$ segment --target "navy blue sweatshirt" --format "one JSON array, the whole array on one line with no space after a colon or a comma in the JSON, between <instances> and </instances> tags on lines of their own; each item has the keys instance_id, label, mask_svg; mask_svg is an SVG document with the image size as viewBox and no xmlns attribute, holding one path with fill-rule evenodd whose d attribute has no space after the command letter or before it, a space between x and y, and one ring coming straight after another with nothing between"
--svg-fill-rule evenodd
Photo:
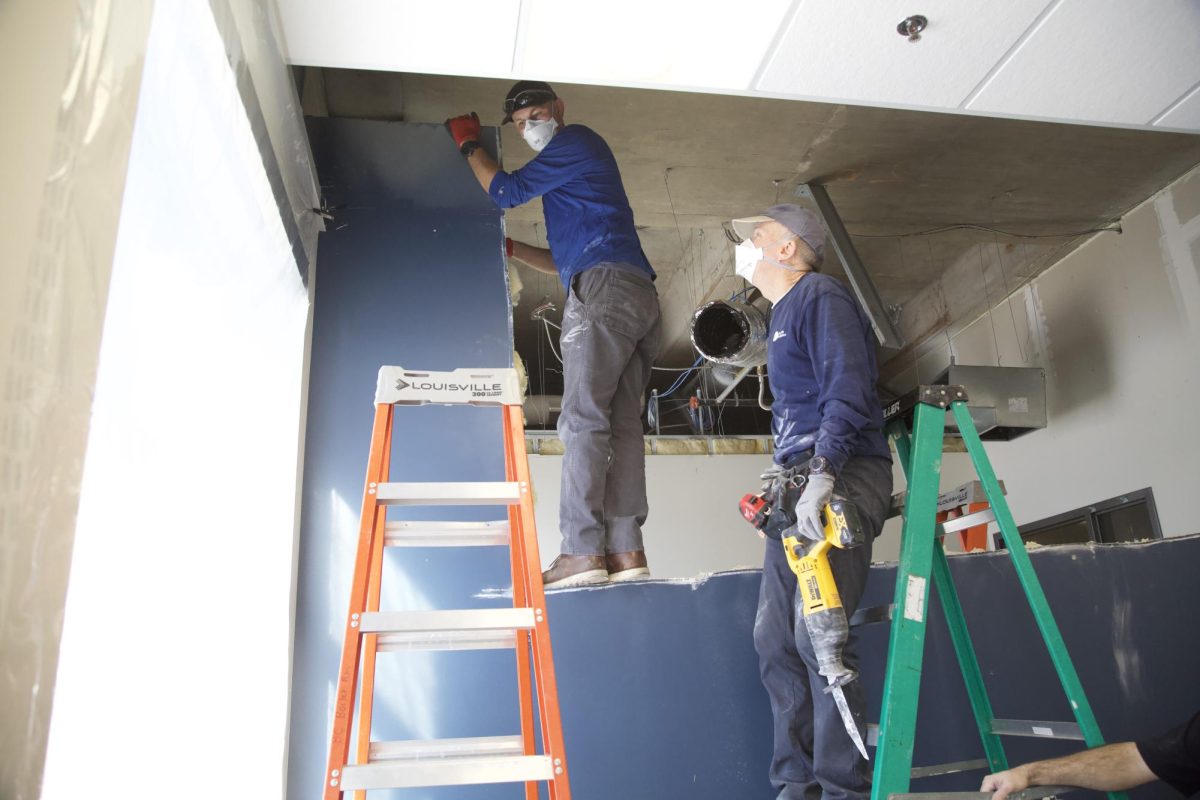
<instances>
[{"instance_id":1,"label":"navy blue sweatshirt","mask_svg":"<svg viewBox=\"0 0 1200 800\"><path fill-rule=\"evenodd\" d=\"M634 224L634 219L614 156L605 141L591 129L581 125L568 125L558 130L547 145L532 161L511 173L500 171L489 185L489 195L500 208L509 208L521 205L538 196L542 196L548 243L564 287L569 289L573 276L601 262L621 262L640 268L653 278L655 274L644 254Z\"/></svg>"},{"instance_id":2,"label":"navy blue sweatshirt","mask_svg":"<svg viewBox=\"0 0 1200 800\"><path fill-rule=\"evenodd\" d=\"M883 417L875 386L878 374L871 324L857 302L838 280L816 272L803 276L772 309L768 337L768 373L774 401L772 408L772 427L776 446L775 461L782 464L795 454L811 449L828 459L837 473L852 456L876 456L890 459L890 451L882 431Z\"/></svg>"}]
</instances>

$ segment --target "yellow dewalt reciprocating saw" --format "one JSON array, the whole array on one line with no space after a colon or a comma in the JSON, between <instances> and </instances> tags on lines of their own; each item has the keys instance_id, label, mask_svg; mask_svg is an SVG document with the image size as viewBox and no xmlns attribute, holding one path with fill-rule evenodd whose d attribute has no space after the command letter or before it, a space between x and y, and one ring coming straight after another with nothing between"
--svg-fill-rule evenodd
<instances>
[{"instance_id":1,"label":"yellow dewalt reciprocating saw","mask_svg":"<svg viewBox=\"0 0 1200 800\"><path fill-rule=\"evenodd\" d=\"M847 500L835 498L828 503L822 512L824 537L820 542L797 536L794 523L776 534L781 541L789 566L797 577L804 621L810 637L820 673L830 683L826 690L833 695L848 733L864 758L868 757L860 731L847 705L842 687L856 678L858 674L843 663L842 654L849 635L849 627L829 558L832 548L849 549L861 546L865 538L864 529L856 507ZM779 526L769 524L770 508L761 495L746 495L739 506L745 519L769 536Z\"/></svg>"}]
</instances>

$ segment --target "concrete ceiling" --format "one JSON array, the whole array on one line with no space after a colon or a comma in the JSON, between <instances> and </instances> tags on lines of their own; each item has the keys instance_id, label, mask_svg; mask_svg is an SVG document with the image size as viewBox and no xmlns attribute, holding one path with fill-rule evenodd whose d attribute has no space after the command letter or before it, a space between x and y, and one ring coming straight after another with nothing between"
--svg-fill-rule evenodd
<instances>
[{"instance_id":1,"label":"concrete ceiling","mask_svg":"<svg viewBox=\"0 0 1200 800\"><path fill-rule=\"evenodd\" d=\"M513 79L535 77L554 82L683 90L1025 118L1200 131L1200 4L1192 0L1162 0L1137 5L1115 0L875 0L850 4L841 0L695 0L686 4L632 0L610 0L602 5L556 0L464 0L454 3L360 0L336 4L323 0L278 0L290 61L298 65ZM918 42L908 42L896 27L911 14L925 15L929 24Z\"/></svg>"},{"instance_id":2,"label":"concrete ceiling","mask_svg":"<svg viewBox=\"0 0 1200 800\"><path fill-rule=\"evenodd\" d=\"M749 97L560 84L568 122L586 123L606 138L618 159L645 249L660 276L659 289L666 315L664 364L691 363L686 323L697 304L743 287L732 274L731 247L721 229L722 222L791 198L798 183L826 184L886 305L894 307L903 333L912 345L981 312L1087 239L1077 233L1107 225L1200 161L1200 136ZM494 125L508 80L310 68L302 76L306 114L433 122L474 109ZM528 314L544 297L562 307L562 292L555 279L522 269L526 289L515 315L518 350L545 346ZM505 213L510 236L534 243L546 242L539 202ZM505 168L518 168L534 155L509 125L501 133ZM951 273L957 285L945 289L959 299L935 316L928 313L930 287ZM910 234L953 224L977 224L1038 238L1018 238L972 229L916 236ZM827 271L841 273L833 258Z\"/></svg>"}]
</instances>

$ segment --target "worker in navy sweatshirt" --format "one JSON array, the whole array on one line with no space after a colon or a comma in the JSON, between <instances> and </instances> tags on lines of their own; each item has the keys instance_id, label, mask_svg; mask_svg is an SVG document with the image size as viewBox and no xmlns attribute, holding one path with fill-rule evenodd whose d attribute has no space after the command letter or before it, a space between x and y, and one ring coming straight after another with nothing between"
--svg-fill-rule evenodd
<instances>
[{"instance_id":1,"label":"worker in navy sweatshirt","mask_svg":"<svg viewBox=\"0 0 1200 800\"><path fill-rule=\"evenodd\" d=\"M735 272L759 289L772 306L768 335L767 374L774 399L771 409L776 463L763 479L787 482L789 487L802 486L794 507L797 533L819 541L824 536L820 512L834 495L853 502L866 529L864 546L832 550L829 558L847 618L852 616L862 596L870 566L872 541L882 529L892 490L891 458L876 390L877 368L871 325L857 302L838 280L820 273L825 241L824 226L812 211L790 204L772 206L761 215L732 221L735 233L745 240L735 248ZM845 726L818 666L800 608L797 582L781 546L767 541L754 636L762 676L774 717L774 749L769 775L780 800L869 800L870 771ZM861 679L844 685L845 696L862 738L866 739L866 701ZM845 665L857 672L853 632L842 655Z\"/></svg>"},{"instance_id":2,"label":"worker in navy sweatshirt","mask_svg":"<svg viewBox=\"0 0 1200 800\"><path fill-rule=\"evenodd\" d=\"M564 123L564 103L547 83L522 80L514 85L504 101L504 124L511 122L537 155L530 163L508 174L479 145L479 119L474 113L447 120L447 126L481 185L500 208L511 208L542 197L549 250L507 240L508 255L542 272L559 275L567 294L560 339L564 371L564 391L557 428L564 445L560 508L561 554L542 576L546 588L635 579L649 575L641 531L648 514L642 420L643 397L659 345L661 326L654 271L642 250L616 161L605 140L586 126Z\"/></svg>"}]
</instances>

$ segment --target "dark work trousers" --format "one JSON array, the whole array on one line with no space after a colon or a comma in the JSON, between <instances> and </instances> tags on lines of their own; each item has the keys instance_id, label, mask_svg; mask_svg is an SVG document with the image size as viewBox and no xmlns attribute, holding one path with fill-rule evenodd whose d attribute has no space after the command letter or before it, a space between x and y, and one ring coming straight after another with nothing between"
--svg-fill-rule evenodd
<instances>
[{"instance_id":1,"label":"dark work trousers","mask_svg":"<svg viewBox=\"0 0 1200 800\"><path fill-rule=\"evenodd\" d=\"M753 639L759 656L761 678L768 694L774 721L774 750L768 778L779 792L777 800L869 800L871 779L868 762L862 758L844 726L833 697L822 690L829 684L819 671L802 614L795 575L788 566L781 544L768 538ZM866 528L865 545L850 550L832 549L829 559L847 618L855 612L863 593L869 570L872 542L881 530L890 503L892 484L891 461L876 457L850 458L836 480L834 493L855 503ZM859 724L860 735L866 740L866 699L861 679L844 686L847 703ZM852 630L842 657L847 667L857 670L856 638Z\"/></svg>"},{"instance_id":2,"label":"dark work trousers","mask_svg":"<svg viewBox=\"0 0 1200 800\"><path fill-rule=\"evenodd\" d=\"M560 521L563 554L600 555L643 550L642 527L648 515L642 414L644 394L659 346L661 323L657 292L648 274L630 265L599 264L574 277L565 305L560 341L564 370L564 390L557 430L565 448L561 476Z\"/></svg>"}]
</instances>

